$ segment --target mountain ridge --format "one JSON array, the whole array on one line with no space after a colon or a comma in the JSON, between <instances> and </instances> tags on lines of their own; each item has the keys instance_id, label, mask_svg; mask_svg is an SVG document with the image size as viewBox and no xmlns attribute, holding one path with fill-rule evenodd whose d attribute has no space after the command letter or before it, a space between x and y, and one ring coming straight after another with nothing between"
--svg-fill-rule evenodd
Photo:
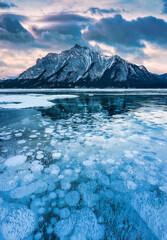
<instances>
[{"instance_id":1,"label":"mountain ridge","mask_svg":"<svg viewBox=\"0 0 167 240\"><path fill-rule=\"evenodd\" d=\"M151 73L143 66L138 66L127 61L116 55L110 57L99 53L94 51L87 47L76 44L75 46L68 50L63 51L59 54L55 53L48 53L45 57L36 60L36 64L28 69L22 73L14 80L7 80L0 82L0 88L67 88L80 87L93 88L91 87L100 88L114 87L125 88L144 88L151 87L151 88L158 87L167 87L167 74L158 75Z\"/></svg>"}]
</instances>

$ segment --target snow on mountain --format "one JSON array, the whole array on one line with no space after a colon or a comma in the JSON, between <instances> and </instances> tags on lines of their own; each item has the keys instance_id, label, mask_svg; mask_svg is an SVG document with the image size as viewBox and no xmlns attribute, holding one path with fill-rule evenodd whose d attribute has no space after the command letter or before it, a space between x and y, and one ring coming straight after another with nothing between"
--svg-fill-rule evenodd
<instances>
[{"instance_id":1,"label":"snow on mountain","mask_svg":"<svg viewBox=\"0 0 167 240\"><path fill-rule=\"evenodd\" d=\"M159 83L163 84L167 84L167 79L151 73L143 66L139 66L132 64L128 62L116 55L111 57L105 56L99 53L94 51L87 47L82 47L77 44L72 48L62 52L60 54L52 53L47 54L43 59L37 59L36 64L21 74L18 78L13 81L8 80L0 85L2 87L18 87L22 88L26 87L31 88L45 87L49 88L60 87L128 87L151 87L151 84L154 88Z\"/></svg>"}]
</instances>

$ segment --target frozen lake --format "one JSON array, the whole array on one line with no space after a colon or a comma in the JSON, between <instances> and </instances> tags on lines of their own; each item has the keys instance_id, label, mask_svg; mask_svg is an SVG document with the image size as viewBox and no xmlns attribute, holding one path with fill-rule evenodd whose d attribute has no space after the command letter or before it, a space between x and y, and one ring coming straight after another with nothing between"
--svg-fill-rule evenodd
<instances>
[{"instance_id":1,"label":"frozen lake","mask_svg":"<svg viewBox=\"0 0 167 240\"><path fill-rule=\"evenodd\" d=\"M0 90L0 240L7 240L101 240L167 240L167 90L110 90L67 90L32 90Z\"/></svg>"}]
</instances>

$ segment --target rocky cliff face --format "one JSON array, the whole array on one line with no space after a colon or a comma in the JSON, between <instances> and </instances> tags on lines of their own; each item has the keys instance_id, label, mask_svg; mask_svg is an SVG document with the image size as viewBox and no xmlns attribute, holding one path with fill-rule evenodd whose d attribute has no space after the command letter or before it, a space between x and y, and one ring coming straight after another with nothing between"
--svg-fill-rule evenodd
<instances>
[{"instance_id":1,"label":"rocky cliff face","mask_svg":"<svg viewBox=\"0 0 167 240\"><path fill-rule=\"evenodd\" d=\"M147 69L143 66L139 66L132 64L128 62L116 55L111 57L105 56L91 50L87 47L81 47L80 45L76 45L69 50L61 52L60 54L50 53L41 59L37 59L36 65L35 65L24 72L15 80L10 80L0 83L0 87L39 88L54 88L61 87L65 88L74 87L99 87L103 88L108 87L167 87L167 75L162 75L158 76L147 71Z\"/></svg>"}]
</instances>

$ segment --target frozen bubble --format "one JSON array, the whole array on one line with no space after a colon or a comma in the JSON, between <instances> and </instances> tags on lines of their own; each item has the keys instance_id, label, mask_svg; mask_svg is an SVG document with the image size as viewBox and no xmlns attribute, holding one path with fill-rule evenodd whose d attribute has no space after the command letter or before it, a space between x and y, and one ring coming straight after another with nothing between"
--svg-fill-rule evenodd
<instances>
[{"instance_id":1,"label":"frozen bubble","mask_svg":"<svg viewBox=\"0 0 167 240\"><path fill-rule=\"evenodd\" d=\"M64 177L64 175L60 175L59 174L58 179L63 179Z\"/></svg>"},{"instance_id":2,"label":"frozen bubble","mask_svg":"<svg viewBox=\"0 0 167 240\"><path fill-rule=\"evenodd\" d=\"M128 173L131 174L135 173L134 172L133 168L131 167L133 166L128 165L126 168Z\"/></svg>"},{"instance_id":3,"label":"frozen bubble","mask_svg":"<svg viewBox=\"0 0 167 240\"><path fill-rule=\"evenodd\" d=\"M41 240L42 238L42 234L43 233L39 232L35 234L34 240Z\"/></svg>"},{"instance_id":4,"label":"frozen bubble","mask_svg":"<svg viewBox=\"0 0 167 240\"><path fill-rule=\"evenodd\" d=\"M105 195L108 199L112 199L114 196L113 192L110 190L105 190Z\"/></svg>"},{"instance_id":5,"label":"frozen bubble","mask_svg":"<svg viewBox=\"0 0 167 240\"><path fill-rule=\"evenodd\" d=\"M123 193L124 193L128 190L125 188L125 186L122 180L119 180L111 179L111 187L116 191Z\"/></svg>"},{"instance_id":6,"label":"frozen bubble","mask_svg":"<svg viewBox=\"0 0 167 240\"><path fill-rule=\"evenodd\" d=\"M44 158L44 155L42 154L38 154L36 157L36 159L40 160Z\"/></svg>"},{"instance_id":7,"label":"frozen bubble","mask_svg":"<svg viewBox=\"0 0 167 240\"><path fill-rule=\"evenodd\" d=\"M78 175L77 172L76 174L74 170L70 169L64 169L66 170L62 171L61 175L64 175L65 180L66 179L68 179L69 182L73 182L77 180L78 179Z\"/></svg>"},{"instance_id":8,"label":"frozen bubble","mask_svg":"<svg viewBox=\"0 0 167 240\"><path fill-rule=\"evenodd\" d=\"M70 216L70 212L68 208L63 208L59 210L59 214L60 218L64 219L69 217Z\"/></svg>"},{"instance_id":9,"label":"frozen bubble","mask_svg":"<svg viewBox=\"0 0 167 240\"><path fill-rule=\"evenodd\" d=\"M62 239L67 236L73 231L76 221L76 217L75 215L71 215L69 218L58 221L55 225L54 231L56 235Z\"/></svg>"},{"instance_id":10,"label":"frozen bubble","mask_svg":"<svg viewBox=\"0 0 167 240\"><path fill-rule=\"evenodd\" d=\"M72 169L65 169L64 172L65 175L72 175L73 173Z\"/></svg>"},{"instance_id":11,"label":"frozen bubble","mask_svg":"<svg viewBox=\"0 0 167 240\"><path fill-rule=\"evenodd\" d=\"M73 234L70 239L71 240L87 240L87 238L82 234L78 232L74 234Z\"/></svg>"},{"instance_id":12,"label":"frozen bubble","mask_svg":"<svg viewBox=\"0 0 167 240\"><path fill-rule=\"evenodd\" d=\"M87 191L87 187L86 183L83 183L83 182L79 184L77 190L78 188L78 191L82 194L83 194Z\"/></svg>"},{"instance_id":13,"label":"frozen bubble","mask_svg":"<svg viewBox=\"0 0 167 240\"><path fill-rule=\"evenodd\" d=\"M128 150L125 150L124 153L125 153L125 157L129 158L133 158L134 156L134 154Z\"/></svg>"},{"instance_id":14,"label":"frozen bubble","mask_svg":"<svg viewBox=\"0 0 167 240\"><path fill-rule=\"evenodd\" d=\"M26 143L26 140L20 140L16 142L18 143L16 144L22 144Z\"/></svg>"},{"instance_id":15,"label":"frozen bubble","mask_svg":"<svg viewBox=\"0 0 167 240\"><path fill-rule=\"evenodd\" d=\"M54 175L58 175L60 173L60 169L57 165L53 164L51 166L50 164L49 171L50 169L50 174Z\"/></svg>"},{"instance_id":16,"label":"frozen bubble","mask_svg":"<svg viewBox=\"0 0 167 240\"><path fill-rule=\"evenodd\" d=\"M77 206L79 202L80 198L80 196L78 192L76 191L72 191L68 193L65 195L65 200L67 204L68 205L72 207L75 206Z\"/></svg>"},{"instance_id":17,"label":"frozen bubble","mask_svg":"<svg viewBox=\"0 0 167 240\"><path fill-rule=\"evenodd\" d=\"M46 128L45 130L45 134L46 133L50 134L53 133L54 129L50 127L51 128Z\"/></svg>"},{"instance_id":18,"label":"frozen bubble","mask_svg":"<svg viewBox=\"0 0 167 240\"><path fill-rule=\"evenodd\" d=\"M141 165L145 165L145 162L137 159L134 160L136 164Z\"/></svg>"},{"instance_id":19,"label":"frozen bubble","mask_svg":"<svg viewBox=\"0 0 167 240\"><path fill-rule=\"evenodd\" d=\"M38 137L37 136L36 134L35 134L31 135L28 137L33 139Z\"/></svg>"},{"instance_id":20,"label":"frozen bubble","mask_svg":"<svg viewBox=\"0 0 167 240\"><path fill-rule=\"evenodd\" d=\"M101 172L99 170L95 170L87 168L88 169L84 172L81 173L88 178L93 179L97 179L101 176Z\"/></svg>"},{"instance_id":21,"label":"frozen bubble","mask_svg":"<svg viewBox=\"0 0 167 240\"><path fill-rule=\"evenodd\" d=\"M110 185L110 181L109 177L103 174L102 174L99 179L100 182L104 185L109 186Z\"/></svg>"},{"instance_id":22,"label":"frozen bubble","mask_svg":"<svg viewBox=\"0 0 167 240\"><path fill-rule=\"evenodd\" d=\"M40 215L45 213L45 209L46 208L42 207L40 208L39 208L38 212Z\"/></svg>"},{"instance_id":23,"label":"frozen bubble","mask_svg":"<svg viewBox=\"0 0 167 240\"><path fill-rule=\"evenodd\" d=\"M34 129L34 130L31 131L34 133L36 133L38 131Z\"/></svg>"},{"instance_id":24,"label":"frozen bubble","mask_svg":"<svg viewBox=\"0 0 167 240\"><path fill-rule=\"evenodd\" d=\"M61 187L63 190L67 190L71 188L71 185L69 181L67 180L62 179L60 183L61 183Z\"/></svg>"},{"instance_id":25,"label":"frozen bubble","mask_svg":"<svg viewBox=\"0 0 167 240\"><path fill-rule=\"evenodd\" d=\"M56 193L55 192L51 192L49 195L49 198L54 199L56 198Z\"/></svg>"},{"instance_id":26,"label":"frozen bubble","mask_svg":"<svg viewBox=\"0 0 167 240\"><path fill-rule=\"evenodd\" d=\"M85 206L90 207L94 207L99 199L99 194L93 192L95 191L97 187L97 183L94 181L90 182L86 183L88 184L83 183L79 184L78 189L78 190L82 195L82 196Z\"/></svg>"},{"instance_id":27,"label":"frozen bubble","mask_svg":"<svg viewBox=\"0 0 167 240\"><path fill-rule=\"evenodd\" d=\"M157 185L158 184L158 180L156 178L149 176L148 179L149 183L153 185Z\"/></svg>"},{"instance_id":28,"label":"frozen bubble","mask_svg":"<svg viewBox=\"0 0 167 240\"><path fill-rule=\"evenodd\" d=\"M0 151L3 153L7 153L8 151L8 149L4 149Z\"/></svg>"},{"instance_id":29,"label":"frozen bubble","mask_svg":"<svg viewBox=\"0 0 167 240\"><path fill-rule=\"evenodd\" d=\"M42 202L47 202L48 199L47 196L43 196L42 198Z\"/></svg>"},{"instance_id":30,"label":"frozen bubble","mask_svg":"<svg viewBox=\"0 0 167 240\"><path fill-rule=\"evenodd\" d=\"M11 138L11 136L9 135L5 137L0 137L0 140L5 141L12 139Z\"/></svg>"},{"instance_id":31,"label":"frozen bubble","mask_svg":"<svg viewBox=\"0 0 167 240\"><path fill-rule=\"evenodd\" d=\"M59 198L64 198L65 194L63 190L59 189L57 189L56 192Z\"/></svg>"},{"instance_id":32,"label":"frozen bubble","mask_svg":"<svg viewBox=\"0 0 167 240\"><path fill-rule=\"evenodd\" d=\"M127 187L132 190L135 190L137 187L136 183L132 181L128 180L130 181L127 181Z\"/></svg>"},{"instance_id":33,"label":"frozen bubble","mask_svg":"<svg viewBox=\"0 0 167 240\"><path fill-rule=\"evenodd\" d=\"M15 172L10 172L8 173L4 173L0 174L0 191L9 191L17 187L18 183L17 179L15 178L14 177Z\"/></svg>"},{"instance_id":34,"label":"frozen bubble","mask_svg":"<svg viewBox=\"0 0 167 240\"><path fill-rule=\"evenodd\" d=\"M31 168L31 171L36 172L41 172L44 168L44 166L40 164L35 164L37 165L33 165Z\"/></svg>"},{"instance_id":35,"label":"frozen bubble","mask_svg":"<svg viewBox=\"0 0 167 240\"><path fill-rule=\"evenodd\" d=\"M78 211L76 225L75 223L74 236L80 234L83 236L85 236L86 239L95 239L97 240L104 239L104 229L103 225L98 224L96 216L91 210L87 208L83 208L82 210Z\"/></svg>"},{"instance_id":36,"label":"frozen bubble","mask_svg":"<svg viewBox=\"0 0 167 240\"><path fill-rule=\"evenodd\" d=\"M28 183L33 181L34 179L34 175L33 174L29 174L23 177L23 182Z\"/></svg>"},{"instance_id":37,"label":"frozen bubble","mask_svg":"<svg viewBox=\"0 0 167 240\"><path fill-rule=\"evenodd\" d=\"M34 202L35 206L41 206L41 202L42 204L41 199L36 198Z\"/></svg>"},{"instance_id":38,"label":"frozen bubble","mask_svg":"<svg viewBox=\"0 0 167 240\"><path fill-rule=\"evenodd\" d=\"M115 164L115 160L113 159L107 159L107 163L111 164Z\"/></svg>"},{"instance_id":39,"label":"frozen bubble","mask_svg":"<svg viewBox=\"0 0 167 240\"><path fill-rule=\"evenodd\" d=\"M42 152L44 151L37 151L37 155L38 153L39 155L44 153ZM39 144L38 143L38 145L39 145Z\"/></svg>"},{"instance_id":40,"label":"frozen bubble","mask_svg":"<svg viewBox=\"0 0 167 240\"><path fill-rule=\"evenodd\" d=\"M85 193L84 191L83 198L83 199L85 206L92 208L92 207L96 206L97 202L98 200L99 202L100 196L99 198L99 194L88 192L90 191L86 191Z\"/></svg>"},{"instance_id":41,"label":"frozen bubble","mask_svg":"<svg viewBox=\"0 0 167 240\"><path fill-rule=\"evenodd\" d=\"M99 184L95 181L89 181L86 185L88 190L93 192L97 189L98 185Z\"/></svg>"},{"instance_id":42,"label":"frozen bubble","mask_svg":"<svg viewBox=\"0 0 167 240\"><path fill-rule=\"evenodd\" d=\"M55 217L52 217L50 221L51 224L55 224L57 221Z\"/></svg>"},{"instance_id":43,"label":"frozen bubble","mask_svg":"<svg viewBox=\"0 0 167 240\"><path fill-rule=\"evenodd\" d=\"M17 133L16 132L15 137L21 137L22 135L22 133Z\"/></svg>"},{"instance_id":44,"label":"frozen bubble","mask_svg":"<svg viewBox=\"0 0 167 240\"><path fill-rule=\"evenodd\" d=\"M55 140L51 140L50 145L54 147L56 145L58 141L54 139Z\"/></svg>"},{"instance_id":45,"label":"frozen bubble","mask_svg":"<svg viewBox=\"0 0 167 240\"><path fill-rule=\"evenodd\" d=\"M163 185L159 187L160 190L166 193L167 193L167 185Z\"/></svg>"},{"instance_id":46,"label":"frozen bubble","mask_svg":"<svg viewBox=\"0 0 167 240\"><path fill-rule=\"evenodd\" d=\"M80 168L76 168L75 171L76 173L80 173L81 171L81 169Z\"/></svg>"},{"instance_id":47,"label":"frozen bubble","mask_svg":"<svg viewBox=\"0 0 167 240\"><path fill-rule=\"evenodd\" d=\"M54 231L53 230L52 226L48 226L50 227L47 227L47 234L51 235L50 234Z\"/></svg>"},{"instance_id":48,"label":"frozen bubble","mask_svg":"<svg viewBox=\"0 0 167 240\"><path fill-rule=\"evenodd\" d=\"M24 146L23 149L25 152L28 148L28 146Z\"/></svg>"},{"instance_id":49,"label":"frozen bubble","mask_svg":"<svg viewBox=\"0 0 167 240\"><path fill-rule=\"evenodd\" d=\"M13 157L12 157L8 159L5 161L5 165L8 167L13 167L23 164L27 159L27 157L23 155L18 155Z\"/></svg>"},{"instance_id":50,"label":"frozen bubble","mask_svg":"<svg viewBox=\"0 0 167 240\"><path fill-rule=\"evenodd\" d=\"M34 231L35 227L35 216L33 212L25 207L20 208L16 209L15 209L11 211L10 212L5 218L2 223L1 226L2 236L3 234L4 239L9 240L21 240L27 237Z\"/></svg>"},{"instance_id":51,"label":"frozen bubble","mask_svg":"<svg viewBox=\"0 0 167 240\"><path fill-rule=\"evenodd\" d=\"M37 165L41 163L39 160L36 160L32 161L32 163L33 167L35 165Z\"/></svg>"},{"instance_id":52,"label":"frozen bubble","mask_svg":"<svg viewBox=\"0 0 167 240\"><path fill-rule=\"evenodd\" d=\"M61 153L55 152L52 154L52 158L55 160L59 160L61 157L62 156Z\"/></svg>"},{"instance_id":53,"label":"frozen bubble","mask_svg":"<svg viewBox=\"0 0 167 240\"><path fill-rule=\"evenodd\" d=\"M12 190L10 194L12 198L18 199L30 196L32 194L37 193L41 193L46 191L47 189L47 184L41 180L36 180L38 181L33 182L30 184L26 186L22 186L14 189L15 190Z\"/></svg>"},{"instance_id":54,"label":"frozen bubble","mask_svg":"<svg viewBox=\"0 0 167 240\"><path fill-rule=\"evenodd\" d=\"M49 183L48 187L48 191L52 191L55 190L56 186L54 183Z\"/></svg>"},{"instance_id":55,"label":"frozen bubble","mask_svg":"<svg viewBox=\"0 0 167 240\"><path fill-rule=\"evenodd\" d=\"M33 154L33 152L29 151L31 152L26 153L26 156L32 156Z\"/></svg>"},{"instance_id":56,"label":"frozen bubble","mask_svg":"<svg viewBox=\"0 0 167 240\"><path fill-rule=\"evenodd\" d=\"M43 222L44 221L44 217L42 216L40 216L38 220L40 221L38 222Z\"/></svg>"},{"instance_id":57,"label":"frozen bubble","mask_svg":"<svg viewBox=\"0 0 167 240\"><path fill-rule=\"evenodd\" d=\"M103 224L105 220L104 220L103 216L99 216L98 219L98 223L102 224L102 222Z\"/></svg>"},{"instance_id":58,"label":"frozen bubble","mask_svg":"<svg viewBox=\"0 0 167 240\"><path fill-rule=\"evenodd\" d=\"M51 205L54 209L57 204L56 201L53 201L51 204Z\"/></svg>"},{"instance_id":59,"label":"frozen bubble","mask_svg":"<svg viewBox=\"0 0 167 240\"><path fill-rule=\"evenodd\" d=\"M91 165L96 164L92 161L86 160L88 161L84 161L83 164L85 166L93 166Z\"/></svg>"}]
</instances>

